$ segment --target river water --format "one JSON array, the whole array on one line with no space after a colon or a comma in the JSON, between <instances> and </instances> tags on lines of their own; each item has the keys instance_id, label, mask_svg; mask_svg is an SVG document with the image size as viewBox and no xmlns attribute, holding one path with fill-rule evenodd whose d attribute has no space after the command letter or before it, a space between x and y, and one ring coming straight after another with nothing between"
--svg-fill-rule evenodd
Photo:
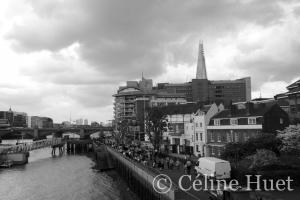
<instances>
[{"instance_id":1,"label":"river water","mask_svg":"<svg viewBox=\"0 0 300 200\"><path fill-rule=\"evenodd\" d=\"M93 169L94 163L91 159L85 155L65 155L53 157L51 155L51 148L46 148L42 149L36 150L30 152L29 163L21 166L15 166L9 169L0 168L0 199L7 200L97 200L111 200L123 199L127 195L126 184L122 182L114 172L98 172L97 170Z\"/></svg>"}]
</instances>

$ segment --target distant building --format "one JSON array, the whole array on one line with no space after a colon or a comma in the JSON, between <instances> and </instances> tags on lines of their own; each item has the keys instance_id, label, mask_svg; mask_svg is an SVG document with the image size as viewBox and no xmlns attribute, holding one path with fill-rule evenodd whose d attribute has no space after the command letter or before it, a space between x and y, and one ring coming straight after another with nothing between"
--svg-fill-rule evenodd
<instances>
[{"instance_id":1,"label":"distant building","mask_svg":"<svg viewBox=\"0 0 300 200\"><path fill-rule=\"evenodd\" d=\"M199 43L199 51L197 68L196 79L193 79L189 82L183 83L159 83L154 87L151 79L145 79L143 76L141 81L127 81L126 86L120 86L116 94L112 95L115 97L114 108L114 118L116 126L122 121L126 120L130 122L131 130L143 135L141 138L144 138L145 111L150 107L158 106L162 107L163 106L183 104L190 102L198 102L205 104L221 103L228 107L231 102L251 101L251 81L250 77L234 80L228 80L212 81L207 79L205 59L204 55L203 44ZM136 133L132 133L134 136Z\"/></svg>"},{"instance_id":2,"label":"distant building","mask_svg":"<svg viewBox=\"0 0 300 200\"><path fill-rule=\"evenodd\" d=\"M91 127L99 127L100 125L98 122L94 121L91 122Z\"/></svg>"},{"instance_id":3,"label":"distant building","mask_svg":"<svg viewBox=\"0 0 300 200\"><path fill-rule=\"evenodd\" d=\"M71 127L71 122L69 121L63 121L62 124L63 127Z\"/></svg>"},{"instance_id":4,"label":"distant building","mask_svg":"<svg viewBox=\"0 0 300 200\"><path fill-rule=\"evenodd\" d=\"M63 128L64 127L63 123L53 123L53 128Z\"/></svg>"},{"instance_id":5,"label":"distant building","mask_svg":"<svg viewBox=\"0 0 300 200\"><path fill-rule=\"evenodd\" d=\"M6 128L10 127L10 123L9 123L8 119L0 119L0 128Z\"/></svg>"},{"instance_id":6,"label":"distant building","mask_svg":"<svg viewBox=\"0 0 300 200\"><path fill-rule=\"evenodd\" d=\"M84 125L90 125L88 123L88 119L84 119Z\"/></svg>"},{"instance_id":7,"label":"distant building","mask_svg":"<svg viewBox=\"0 0 300 200\"><path fill-rule=\"evenodd\" d=\"M31 123L31 127L34 128L53 128L53 121L52 119L48 117L32 116L30 118Z\"/></svg>"},{"instance_id":8,"label":"distant building","mask_svg":"<svg viewBox=\"0 0 300 200\"><path fill-rule=\"evenodd\" d=\"M8 126L17 127L27 127L27 114L24 112L16 112L11 110L11 108L7 111L0 111L0 119L3 119L8 121L6 122L10 125Z\"/></svg>"},{"instance_id":9,"label":"distant building","mask_svg":"<svg viewBox=\"0 0 300 200\"><path fill-rule=\"evenodd\" d=\"M81 117L79 120L78 118L75 122L75 125L83 125L83 119Z\"/></svg>"},{"instance_id":10,"label":"distant building","mask_svg":"<svg viewBox=\"0 0 300 200\"><path fill-rule=\"evenodd\" d=\"M281 108L286 111L289 115L291 122L295 124L300 123L300 80L299 80L286 87L288 91L289 92L278 94L274 97L277 101Z\"/></svg>"},{"instance_id":11,"label":"distant building","mask_svg":"<svg viewBox=\"0 0 300 200\"><path fill-rule=\"evenodd\" d=\"M247 141L250 137L256 137L265 133L273 133L277 130L281 130L289 125L289 121L288 114L282 109L278 105L271 101L268 103L263 103L260 101L255 101L251 102L242 102L234 104L228 109L224 110L212 117L208 126L207 127L207 156L220 157L224 149L226 144L233 142L243 142Z\"/></svg>"}]
</instances>

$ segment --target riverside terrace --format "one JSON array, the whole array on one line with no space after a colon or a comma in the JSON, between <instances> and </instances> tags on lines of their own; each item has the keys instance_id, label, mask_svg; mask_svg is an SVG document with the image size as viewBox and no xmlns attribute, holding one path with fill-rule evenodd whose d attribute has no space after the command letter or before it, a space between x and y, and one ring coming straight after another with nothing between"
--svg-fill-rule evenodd
<instances>
[{"instance_id":1,"label":"riverside terrace","mask_svg":"<svg viewBox=\"0 0 300 200\"><path fill-rule=\"evenodd\" d=\"M13 133L18 132L22 134L20 135L26 135L32 138L37 139L42 139L46 138L47 135L51 135L59 133L70 132L79 134L81 138L84 138L96 132L106 133L104 132L112 133L113 129L112 127L105 127L102 126L98 127L83 127L75 128L71 127L67 128L21 128L15 127L3 129L0 129L0 138L2 138L8 136Z\"/></svg>"},{"instance_id":2,"label":"riverside terrace","mask_svg":"<svg viewBox=\"0 0 300 200\"><path fill-rule=\"evenodd\" d=\"M202 191L204 190L197 191L192 189L188 191L184 191L179 189L179 178L188 173L185 167L184 162L180 162L179 168L174 166L172 167L168 166L168 156L150 151L146 148L142 148L136 145L127 145L121 146L111 145L106 148L111 152L111 156L113 159L117 157L122 159L126 159L135 166L135 169L140 168L147 172L148 174L152 174L153 177L164 174L171 178L173 186L175 186L176 199L216 199L214 198L209 198L214 191ZM300 193L300 189L298 186L293 192L286 191L282 192L278 191L269 192L263 191L258 191L252 192L248 194L239 192L233 194L236 196L237 194L237 199L241 199L245 200L250 199L259 199L264 200L268 199L273 200L285 200L298 199ZM181 183L183 188L189 188L197 178L199 179L193 170L191 170L191 180L187 179L182 179ZM130 181L130 178L125 176L125 181ZM205 181L203 177L199 180ZM159 163L163 163L163 165L157 164ZM150 186L152 190L152 186Z\"/></svg>"}]
</instances>

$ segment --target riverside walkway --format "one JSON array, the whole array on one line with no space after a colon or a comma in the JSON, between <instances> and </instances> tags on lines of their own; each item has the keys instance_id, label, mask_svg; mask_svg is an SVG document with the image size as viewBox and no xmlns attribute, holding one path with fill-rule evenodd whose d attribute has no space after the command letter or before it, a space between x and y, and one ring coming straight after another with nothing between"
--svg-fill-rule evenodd
<instances>
[{"instance_id":1,"label":"riverside walkway","mask_svg":"<svg viewBox=\"0 0 300 200\"><path fill-rule=\"evenodd\" d=\"M64 144L64 140L61 138L53 138L51 139L46 139L42 140L34 141L31 143L27 143L9 146L4 146L0 147L0 155L7 154L21 153L25 153L33 150L47 147L51 147L50 146L55 148L56 147L62 146Z\"/></svg>"},{"instance_id":2,"label":"riverside walkway","mask_svg":"<svg viewBox=\"0 0 300 200\"><path fill-rule=\"evenodd\" d=\"M127 165L132 165L134 169L135 172L139 174L145 174L146 178L149 182L150 183L147 187L152 187L152 182L155 177L161 174L164 174L170 177L172 181L172 189L169 191L174 194L169 195L166 199L181 200L187 199L192 200L201 199L205 200L209 199L209 196L207 192L201 191L195 192L197 191L184 191L180 189L179 188L178 181L180 176L184 174L184 170L182 166L180 169L166 170L161 170L151 167L151 165L147 166L144 165L126 157L114 149L109 147L107 147L107 149L113 157L126 161ZM184 187L188 187L189 182L183 181L182 184Z\"/></svg>"}]
</instances>

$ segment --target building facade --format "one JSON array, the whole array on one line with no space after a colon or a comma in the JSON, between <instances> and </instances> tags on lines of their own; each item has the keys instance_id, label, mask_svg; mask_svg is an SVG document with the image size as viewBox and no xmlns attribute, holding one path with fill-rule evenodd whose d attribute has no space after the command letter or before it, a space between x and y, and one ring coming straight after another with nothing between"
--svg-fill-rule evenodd
<instances>
[{"instance_id":1,"label":"building facade","mask_svg":"<svg viewBox=\"0 0 300 200\"><path fill-rule=\"evenodd\" d=\"M206 156L206 127L208 124L211 117L225 108L221 103L218 107L215 103L211 105L189 104L171 106L166 108L168 113L167 117L168 125L167 131L163 134L164 140L168 140L169 147L166 147L169 152L179 154L189 154L199 156Z\"/></svg>"},{"instance_id":2,"label":"building facade","mask_svg":"<svg viewBox=\"0 0 300 200\"><path fill-rule=\"evenodd\" d=\"M53 121L52 119L48 117L32 116L30 118L31 124L30 128L53 128Z\"/></svg>"},{"instance_id":3,"label":"building facade","mask_svg":"<svg viewBox=\"0 0 300 200\"><path fill-rule=\"evenodd\" d=\"M210 122L207 128L207 156L219 157L221 156L226 144L231 143L242 143L246 141L252 137L256 137L264 133L273 133L277 130L282 130L289 125L289 121L288 114L283 110L278 105L273 103L249 102L240 102L242 103L233 104L230 109L226 109L217 114L211 118Z\"/></svg>"},{"instance_id":4,"label":"building facade","mask_svg":"<svg viewBox=\"0 0 300 200\"><path fill-rule=\"evenodd\" d=\"M9 126L14 127L27 127L28 125L27 118L27 113L23 112L16 112L11 110L11 108L7 111L0 111L0 119L4 119Z\"/></svg>"},{"instance_id":5,"label":"building facade","mask_svg":"<svg viewBox=\"0 0 300 200\"><path fill-rule=\"evenodd\" d=\"M115 98L114 105L114 119L116 127L121 122L125 120L129 121L130 129L144 135L145 129L144 130L145 113L147 108L155 106L163 106L183 104L190 102L205 104L222 103L227 108L231 102L251 101L251 81L250 77L234 80L228 80L216 81L207 79L205 59L204 55L203 44L199 43L199 49L198 60L196 78L191 80L190 82L180 83L159 83L154 87L151 79L144 79L143 76L141 81L127 81L126 86L119 87L118 92L112 96ZM133 133L134 136L137 133Z\"/></svg>"},{"instance_id":6,"label":"building facade","mask_svg":"<svg viewBox=\"0 0 300 200\"><path fill-rule=\"evenodd\" d=\"M299 80L286 87L288 91L289 92L287 92L280 94L279 94L274 97L277 101L281 108L285 110L289 115L291 122L294 124L300 123L300 80Z\"/></svg>"}]
</instances>

